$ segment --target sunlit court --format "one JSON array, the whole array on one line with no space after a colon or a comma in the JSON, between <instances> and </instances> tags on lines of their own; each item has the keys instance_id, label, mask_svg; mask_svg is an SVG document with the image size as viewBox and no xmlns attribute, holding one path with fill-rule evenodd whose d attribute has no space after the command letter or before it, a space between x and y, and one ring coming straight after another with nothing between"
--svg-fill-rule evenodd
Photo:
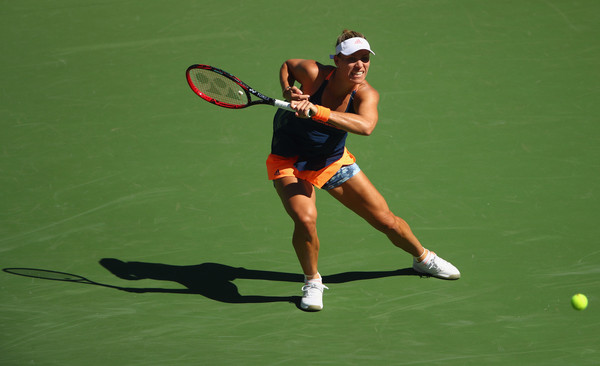
<instances>
[{"instance_id":1,"label":"sunlit court","mask_svg":"<svg viewBox=\"0 0 600 366\"><path fill-rule=\"evenodd\" d=\"M0 365L445 365L600 365L600 271L598 250L600 199L600 3L592 0L338 1L307 2L247 1L6 1L2 1L0 177ZM307 59L333 66L336 38L346 28L363 33L372 48L366 80L379 93L377 126L368 136L349 132L345 145L394 213L407 222L421 244L458 267L461 279L443 280L415 271L411 255L391 244L390 239L323 189L315 188L324 307L318 312L303 309L303 270L292 243L295 226L268 176L265 163L272 147L273 120L279 104L225 109L198 96L185 79L187 68L200 63L226 71L263 95L285 101L279 71L287 59ZM228 90L228 104L246 103L246 88Z\"/></svg>"}]
</instances>

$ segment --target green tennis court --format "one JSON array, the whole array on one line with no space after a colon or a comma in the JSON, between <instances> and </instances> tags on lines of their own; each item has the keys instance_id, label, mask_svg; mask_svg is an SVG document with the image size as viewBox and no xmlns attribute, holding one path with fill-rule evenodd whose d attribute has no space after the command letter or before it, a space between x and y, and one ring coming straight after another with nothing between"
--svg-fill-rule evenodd
<instances>
[{"instance_id":1,"label":"green tennis court","mask_svg":"<svg viewBox=\"0 0 600 366\"><path fill-rule=\"evenodd\" d=\"M0 16L2 27L0 169L0 269L0 365L600 365L600 252L598 248L600 196L600 3L592 0L422 1L405 0L296 2L254 1L13 1L3 0ZM321 273L326 277L325 309L318 313L302 312L296 305L301 292L301 271L290 242L292 225L265 173L265 159L269 152L274 108L261 106L235 111L216 107L195 96L185 82L185 69L194 62L214 65L232 73L267 95L279 97L278 68L286 58L312 58L328 64L337 36L345 27L365 33L377 55L373 57L368 80L381 93L379 125L371 137L349 136L348 147L395 212L409 222L422 243L456 265L463 273L459 282L417 277L410 269L412 259L326 193L318 192ZM95 284L19 276L8 272L11 267L56 271L84 277ZM590 306L582 312L571 308L570 297L580 291L588 296Z\"/></svg>"}]
</instances>

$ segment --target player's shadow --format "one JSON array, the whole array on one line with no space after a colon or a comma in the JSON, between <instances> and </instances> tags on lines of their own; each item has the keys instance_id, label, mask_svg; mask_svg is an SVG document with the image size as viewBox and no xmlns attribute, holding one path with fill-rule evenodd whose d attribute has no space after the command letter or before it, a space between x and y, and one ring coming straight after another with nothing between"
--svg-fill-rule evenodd
<instances>
[{"instance_id":1,"label":"player's shadow","mask_svg":"<svg viewBox=\"0 0 600 366\"><path fill-rule=\"evenodd\" d=\"M124 291L140 293L168 293L199 294L211 299L226 303L253 303L290 302L299 306L300 296L275 296L241 295L233 281L237 279L247 279L303 283L303 275L291 273L245 269L241 267L232 267L227 265L215 263L204 263L197 265L179 266L156 263L134 262L124 262L120 260L111 258L100 259L100 264L116 276L123 279L132 280L150 279L154 280L175 282L185 287L180 289L162 288L123 288ZM346 272L323 277L324 283L331 284L396 276L420 276L412 267L393 271Z\"/></svg>"}]
</instances>

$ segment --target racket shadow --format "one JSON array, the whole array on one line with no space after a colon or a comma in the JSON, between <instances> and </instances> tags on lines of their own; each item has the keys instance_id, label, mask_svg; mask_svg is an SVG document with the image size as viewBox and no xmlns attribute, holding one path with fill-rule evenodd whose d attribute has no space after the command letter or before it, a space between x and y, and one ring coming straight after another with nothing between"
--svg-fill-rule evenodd
<instances>
[{"instance_id":1,"label":"racket shadow","mask_svg":"<svg viewBox=\"0 0 600 366\"><path fill-rule=\"evenodd\" d=\"M299 308L300 296L265 296L241 295L237 287L233 282L236 279L247 279L301 283L305 280L301 274L247 269L242 267L234 267L217 263L205 263L187 266L180 266L157 263L135 262L125 262L112 258L105 258L99 261L102 266L121 279L132 280L149 279L174 282L186 287L182 289L156 288L137 288L134 292L142 293L146 292L179 293L198 294L216 301L227 303L253 303L286 302L293 303ZM355 281L397 276L421 276L411 268L406 268L392 271L346 272L323 277L324 283L330 284L351 282ZM131 292L130 287L126 290Z\"/></svg>"}]
</instances>

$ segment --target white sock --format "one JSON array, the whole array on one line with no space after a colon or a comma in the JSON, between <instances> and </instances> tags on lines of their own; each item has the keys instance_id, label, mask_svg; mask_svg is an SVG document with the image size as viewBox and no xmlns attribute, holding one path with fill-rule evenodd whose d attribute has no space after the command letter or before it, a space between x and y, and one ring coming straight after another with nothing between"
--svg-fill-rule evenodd
<instances>
[{"instance_id":1,"label":"white sock","mask_svg":"<svg viewBox=\"0 0 600 366\"><path fill-rule=\"evenodd\" d=\"M417 258L416 256L417 260L422 257L423 259L418 263L427 263L430 257L432 252L430 250L426 249L422 255L418 257ZM423 256L425 253L425 256L423 257Z\"/></svg>"},{"instance_id":2,"label":"white sock","mask_svg":"<svg viewBox=\"0 0 600 366\"><path fill-rule=\"evenodd\" d=\"M308 283L313 282L322 283L322 279L321 275L317 272L317 274L315 274L319 276L319 278L313 278L309 280L307 276L308 275L304 275L304 282L308 284Z\"/></svg>"}]
</instances>

